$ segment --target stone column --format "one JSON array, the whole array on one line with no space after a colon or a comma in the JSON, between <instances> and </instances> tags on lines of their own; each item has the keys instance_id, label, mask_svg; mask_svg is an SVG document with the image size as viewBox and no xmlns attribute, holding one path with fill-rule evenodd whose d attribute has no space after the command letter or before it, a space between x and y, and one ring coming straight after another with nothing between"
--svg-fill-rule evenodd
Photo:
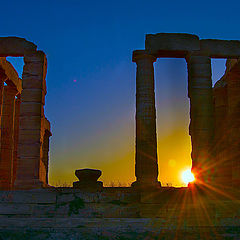
<instances>
[{"instance_id":1,"label":"stone column","mask_svg":"<svg viewBox=\"0 0 240 240\"><path fill-rule=\"evenodd\" d=\"M20 118L19 132L18 149L18 164L15 185L16 189L25 189L42 188L43 183L40 179L39 172L40 160L42 157L42 149L43 137L42 130L44 126L44 106L46 90L46 85L45 81L47 65L45 53L39 51L29 53L24 56L24 66L22 79L23 89L21 95Z\"/></svg>"},{"instance_id":2,"label":"stone column","mask_svg":"<svg viewBox=\"0 0 240 240\"><path fill-rule=\"evenodd\" d=\"M4 86L3 97L2 117L1 122L1 152L0 175L0 185L1 185L3 189L12 189L13 185L13 163L14 141L14 127L15 105L15 95L17 94L17 90L14 87L10 86Z\"/></svg>"},{"instance_id":3,"label":"stone column","mask_svg":"<svg viewBox=\"0 0 240 240\"><path fill-rule=\"evenodd\" d=\"M137 187L141 187L145 188L152 187L159 187L162 185L158 181L158 171L157 148L156 123L155 94L154 79L154 72L153 63L157 59L153 56L148 54L144 51L133 51L133 62L136 62L137 66L136 83L136 143L135 168L136 182L133 183L132 186Z\"/></svg>"},{"instance_id":4,"label":"stone column","mask_svg":"<svg viewBox=\"0 0 240 240\"><path fill-rule=\"evenodd\" d=\"M1 125L2 108L3 98L3 93L4 83L7 78L3 69L0 69L0 127ZM0 129L0 140L1 138L1 127ZM0 142L0 149L1 147L1 140ZM1 160L1 153L0 155L0 162Z\"/></svg>"},{"instance_id":5,"label":"stone column","mask_svg":"<svg viewBox=\"0 0 240 240\"><path fill-rule=\"evenodd\" d=\"M47 185L48 183L48 175L49 159L49 139L52 134L48 131L46 130L44 135L43 150L43 163L45 167L46 171L46 177L45 181Z\"/></svg>"},{"instance_id":6,"label":"stone column","mask_svg":"<svg viewBox=\"0 0 240 240\"><path fill-rule=\"evenodd\" d=\"M227 75L227 80L228 102L228 110L227 115L228 113L227 124L227 136L228 146L227 153L228 159L224 164L225 168L224 175L224 179L227 184L234 187L239 188L240 180L240 145L239 141L240 127L240 76L239 67L235 67L237 68L231 70Z\"/></svg>"},{"instance_id":7,"label":"stone column","mask_svg":"<svg viewBox=\"0 0 240 240\"><path fill-rule=\"evenodd\" d=\"M229 167L229 155L228 148L229 150L228 137L228 125L227 127L228 120L227 115L228 117L228 107L227 80L225 75L216 83L213 89L214 109L214 125L215 129L214 129L213 154L214 160L216 163L216 170L214 182L217 185L224 186L228 185L227 182L229 177L226 175L230 170L226 171Z\"/></svg>"},{"instance_id":8,"label":"stone column","mask_svg":"<svg viewBox=\"0 0 240 240\"><path fill-rule=\"evenodd\" d=\"M18 145L19 129L19 118L20 112L21 96L22 95L18 94L16 99L15 102L15 109L14 126L14 147L13 164L13 182L15 182L16 177L17 159L17 149Z\"/></svg>"},{"instance_id":9,"label":"stone column","mask_svg":"<svg viewBox=\"0 0 240 240\"><path fill-rule=\"evenodd\" d=\"M201 56L187 55L188 73L189 91L188 95L190 98L190 124L189 131L191 136L192 146L192 171L195 175L195 177L199 180L195 183L201 183L201 181L209 182L214 170L211 159L211 152L213 136L214 129L213 114L212 84L211 73L211 59L206 56Z\"/></svg>"}]
</instances>

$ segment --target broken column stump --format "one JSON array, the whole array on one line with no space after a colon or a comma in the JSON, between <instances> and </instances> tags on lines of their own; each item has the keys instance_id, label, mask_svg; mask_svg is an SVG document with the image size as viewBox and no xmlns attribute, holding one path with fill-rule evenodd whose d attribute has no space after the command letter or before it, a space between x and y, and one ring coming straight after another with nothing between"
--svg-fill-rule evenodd
<instances>
[{"instance_id":1,"label":"broken column stump","mask_svg":"<svg viewBox=\"0 0 240 240\"><path fill-rule=\"evenodd\" d=\"M99 181L97 181L99 177L100 177L102 173L100 170L92 169L80 169L75 171L75 174L79 181L73 182L73 188L75 188L80 189L86 191L102 191L103 187L103 182Z\"/></svg>"}]
</instances>

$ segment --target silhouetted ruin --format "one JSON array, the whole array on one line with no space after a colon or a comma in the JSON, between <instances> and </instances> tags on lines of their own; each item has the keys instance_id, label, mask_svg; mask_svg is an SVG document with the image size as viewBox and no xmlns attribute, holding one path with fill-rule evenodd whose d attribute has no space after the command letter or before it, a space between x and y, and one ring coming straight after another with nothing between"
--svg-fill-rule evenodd
<instances>
[{"instance_id":1,"label":"silhouetted ruin","mask_svg":"<svg viewBox=\"0 0 240 240\"><path fill-rule=\"evenodd\" d=\"M147 34L145 50L133 51L133 61L137 63L136 86L136 166L135 170L136 180L131 187L103 187L102 181L97 181L101 174L101 170L85 169L76 170L75 174L80 179L70 187L53 187L48 185L48 165L49 139L51 135L50 124L44 115L47 63L45 54L32 43L21 38L11 37L0 38L0 119L1 123L0 168L0 232L12 239L32 239L34 232L36 239L168 239L187 239L187 235L192 239L224 239L229 236L238 239L240 235L240 192L238 188L240 180L240 68L240 41L208 40L199 40L198 36L189 34ZM163 187L158 180L158 171L154 71L153 62L162 57L186 58L188 70L188 96L190 100L190 123L189 132L192 143L192 170L197 178L194 184L187 188ZM212 88L211 69L211 58L227 58L226 71L223 77ZM21 80L11 64L5 58L9 56L24 57L24 66Z\"/></svg>"},{"instance_id":2,"label":"silhouetted ruin","mask_svg":"<svg viewBox=\"0 0 240 240\"><path fill-rule=\"evenodd\" d=\"M50 123L46 118L44 114L44 109L46 90L46 82L47 62L45 54L41 51L38 51L36 45L21 38L13 37L2 37L0 40L0 92L1 130L1 143L0 166L0 189L29 189L42 187L46 187L48 183L48 165L49 137L51 136ZM13 66L5 58L9 56L20 57L24 57L24 66L21 80Z\"/></svg>"}]
</instances>

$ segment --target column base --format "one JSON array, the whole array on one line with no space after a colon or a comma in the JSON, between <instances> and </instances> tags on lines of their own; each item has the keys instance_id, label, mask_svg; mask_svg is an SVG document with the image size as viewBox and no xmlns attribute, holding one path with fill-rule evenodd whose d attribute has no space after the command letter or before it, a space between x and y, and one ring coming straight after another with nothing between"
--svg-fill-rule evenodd
<instances>
[{"instance_id":1,"label":"column base","mask_svg":"<svg viewBox=\"0 0 240 240\"><path fill-rule=\"evenodd\" d=\"M158 181L154 182L146 182L136 181L132 183L131 186L134 190L141 191L153 191L157 190L161 188L161 182Z\"/></svg>"},{"instance_id":2,"label":"column base","mask_svg":"<svg viewBox=\"0 0 240 240\"><path fill-rule=\"evenodd\" d=\"M39 189L43 188L45 184L39 180L38 179L35 179L31 180L16 180L14 184L14 189L17 190L26 190L35 189Z\"/></svg>"}]
</instances>

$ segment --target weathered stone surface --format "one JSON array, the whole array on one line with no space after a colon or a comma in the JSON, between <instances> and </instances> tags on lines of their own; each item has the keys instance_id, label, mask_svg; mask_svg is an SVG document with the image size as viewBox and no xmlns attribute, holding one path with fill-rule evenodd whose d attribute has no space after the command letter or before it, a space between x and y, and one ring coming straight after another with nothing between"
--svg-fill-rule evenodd
<instances>
[{"instance_id":1,"label":"weathered stone surface","mask_svg":"<svg viewBox=\"0 0 240 240\"><path fill-rule=\"evenodd\" d=\"M29 143L31 144L33 143L40 142L41 138L41 131L38 129L22 129L22 130L19 134L19 141L22 143L27 143L25 144Z\"/></svg>"},{"instance_id":2,"label":"weathered stone surface","mask_svg":"<svg viewBox=\"0 0 240 240\"><path fill-rule=\"evenodd\" d=\"M21 118L23 116L38 116L43 117L44 115L44 110L43 105L42 103L32 102L25 102L25 101L21 103L20 110L20 114Z\"/></svg>"},{"instance_id":3,"label":"weathered stone surface","mask_svg":"<svg viewBox=\"0 0 240 240\"><path fill-rule=\"evenodd\" d=\"M37 157L39 156L40 158L40 152L41 144L39 143L35 143L31 144L19 144L18 146L18 150L19 156L24 157Z\"/></svg>"},{"instance_id":4,"label":"weathered stone surface","mask_svg":"<svg viewBox=\"0 0 240 240\"><path fill-rule=\"evenodd\" d=\"M15 37L1 37L0 40L0 56L4 57L11 56L17 57L19 56L23 56L28 52L32 51L36 51L37 47L36 45L30 42L23 38Z\"/></svg>"},{"instance_id":5,"label":"weathered stone surface","mask_svg":"<svg viewBox=\"0 0 240 240\"><path fill-rule=\"evenodd\" d=\"M54 191L49 190L45 189L41 189L37 190L25 190L5 191L0 191L0 203L10 203L15 204L13 203L26 204L32 204L36 203L41 204L52 204L56 203L57 193Z\"/></svg>"},{"instance_id":6,"label":"weathered stone surface","mask_svg":"<svg viewBox=\"0 0 240 240\"><path fill-rule=\"evenodd\" d=\"M12 204L0 203L0 215L13 215L17 214L28 215L32 214L32 207L31 205L21 204L23 203L17 204L16 203Z\"/></svg>"},{"instance_id":7,"label":"weathered stone surface","mask_svg":"<svg viewBox=\"0 0 240 240\"><path fill-rule=\"evenodd\" d=\"M159 33L157 34L147 34L146 37L145 46L146 50L158 57L185 57L186 53L189 51L196 51L200 49L200 45L198 36L190 34L178 33Z\"/></svg>"},{"instance_id":8,"label":"weathered stone surface","mask_svg":"<svg viewBox=\"0 0 240 240\"><path fill-rule=\"evenodd\" d=\"M236 58L240 57L240 41L234 40L227 40L207 39L203 39L201 40L200 41L200 48L202 53L206 53L209 57L216 58Z\"/></svg>"}]
</instances>

